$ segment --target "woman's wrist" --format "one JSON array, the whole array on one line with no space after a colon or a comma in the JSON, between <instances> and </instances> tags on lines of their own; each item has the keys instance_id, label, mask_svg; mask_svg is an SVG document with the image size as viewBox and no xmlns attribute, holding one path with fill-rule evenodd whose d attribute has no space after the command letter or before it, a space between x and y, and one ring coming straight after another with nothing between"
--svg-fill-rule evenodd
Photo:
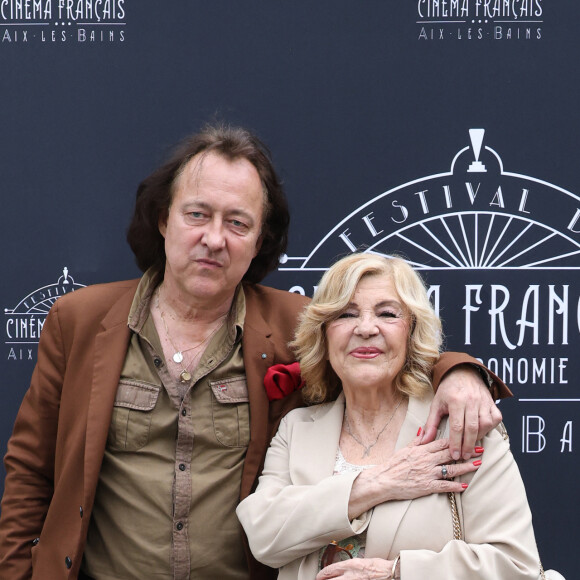
<instances>
[{"instance_id":1,"label":"woman's wrist","mask_svg":"<svg viewBox=\"0 0 580 580\"><path fill-rule=\"evenodd\" d=\"M391 580L398 580L401 578L400 571L400 555L398 555L393 562L393 564L391 572Z\"/></svg>"},{"instance_id":2,"label":"woman's wrist","mask_svg":"<svg viewBox=\"0 0 580 580\"><path fill-rule=\"evenodd\" d=\"M395 499L387 496L385 492L390 487L379 483L377 475L377 467L372 469L364 470L358 474L353 483L349 499L348 514L349 520L357 518L362 514L379 504Z\"/></svg>"}]
</instances>

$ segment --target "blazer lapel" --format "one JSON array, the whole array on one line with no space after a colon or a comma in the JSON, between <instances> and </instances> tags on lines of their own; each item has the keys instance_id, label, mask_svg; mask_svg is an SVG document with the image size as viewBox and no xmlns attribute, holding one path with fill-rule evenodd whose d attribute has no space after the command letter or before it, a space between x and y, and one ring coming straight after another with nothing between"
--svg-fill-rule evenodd
<instances>
[{"instance_id":1,"label":"blazer lapel","mask_svg":"<svg viewBox=\"0 0 580 580\"><path fill-rule=\"evenodd\" d=\"M269 437L269 401L263 383L263 379L269 366L274 365L274 354L275 350L271 340L272 331L269 325L264 319L251 296L247 292L246 297L246 314L242 339L243 355L247 383L250 408L250 429L251 437L244 464L240 494L242 498L250 494L252 486L262 468L263 459L270 442Z\"/></svg>"},{"instance_id":2,"label":"blazer lapel","mask_svg":"<svg viewBox=\"0 0 580 580\"><path fill-rule=\"evenodd\" d=\"M310 422L297 423L293 429L290 462L290 467L293 481L296 485L313 484L333 474L336 461L336 457L344 414L345 399L342 392L336 401L318 408L313 414Z\"/></svg>"},{"instance_id":3,"label":"blazer lapel","mask_svg":"<svg viewBox=\"0 0 580 580\"><path fill-rule=\"evenodd\" d=\"M128 315L133 299L135 289L132 289L116 301L102 322L102 328L95 338L93 376L87 418L87 424L85 446L85 498L89 495L93 496L104 452L116 394L123 365L126 355L130 334L127 322Z\"/></svg>"},{"instance_id":4,"label":"blazer lapel","mask_svg":"<svg viewBox=\"0 0 580 580\"><path fill-rule=\"evenodd\" d=\"M403 500L386 502L375 507L368 529L365 557L378 557L388 559L399 526L410 505L412 500ZM410 398L407 413L396 443L395 452L411 442L417 435L419 427L423 427L426 421L432 399L432 394L421 400L413 397Z\"/></svg>"}]
</instances>

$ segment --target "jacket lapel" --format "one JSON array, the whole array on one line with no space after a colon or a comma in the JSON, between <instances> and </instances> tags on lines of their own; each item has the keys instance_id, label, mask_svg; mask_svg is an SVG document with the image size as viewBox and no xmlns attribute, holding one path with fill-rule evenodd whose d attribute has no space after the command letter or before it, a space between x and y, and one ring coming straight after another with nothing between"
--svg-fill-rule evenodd
<instances>
[{"instance_id":1,"label":"jacket lapel","mask_svg":"<svg viewBox=\"0 0 580 580\"><path fill-rule=\"evenodd\" d=\"M333 474L336 461L336 457L344 414L345 394L341 393L335 402L319 407L312 417L310 422L297 423L293 429L290 460L290 468L293 482L297 485L314 484Z\"/></svg>"},{"instance_id":2,"label":"jacket lapel","mask_svg":"<svg viewBox=\"0 0 580 580\"><path fill-rule=\"evenodd\" d=\"M251 491L252 486L262 468L262 462L270 442L268 422L269 412L269 401L263 383L263 379L269 366L274 365L274 346L270 338L272 334L270 326L264 319L252 295L249 291L246 295L246 315L242 340L243 356L246 375L250 408L250 429L251 437L244 464L241 487L241 498L246 497Z\"/></svg>"},{"instance_id":3,"label":"jacket lapel","mask_svg":"<svg viewBox=\"0 0 580 580\"><path fill-rule=\"evenodd\" d=\"M101 323L101 329L95 338L94 351L94 364L90 398L88 410L85 446L85 498L90 494L92 499L98 478L104 452L116 394L130 336L130 331L127 324L128 315L133 299L136 286L117 300Z\"/></svg>"},{"instance_id":4,"label":"jacket lapel","mask_svg":"<svg viewBox=\"0 0 580 580\"><path fill-rule=\"evenodd\" d=\"M399 526L408 509L411 504L411 500L404 500L400 501L391 501L376 506L368 529L366 549L366 557L378 557L388 559ZM413 397L410 398L407 413L396 443L395 451L404 447L416 437L419 427L423 427L426 421L432 399L432 394L421 400Z\"/></svg>"}]
</instances>

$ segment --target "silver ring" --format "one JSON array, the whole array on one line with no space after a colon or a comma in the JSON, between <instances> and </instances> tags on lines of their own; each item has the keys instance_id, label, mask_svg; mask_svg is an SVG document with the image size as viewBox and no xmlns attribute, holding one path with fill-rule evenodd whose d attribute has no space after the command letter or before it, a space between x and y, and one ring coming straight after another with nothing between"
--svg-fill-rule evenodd
<instances>
[{"instance_id":1,"label":"silver ring","mask_svg":"<svg viewBox=\"0 0 580 580\"><path fill-rule=\"evenodd\" d=\"M446 466L444 464L441 468L441 472L443 479L447 479L448 471Z\"/></svg>"}]
</instances>

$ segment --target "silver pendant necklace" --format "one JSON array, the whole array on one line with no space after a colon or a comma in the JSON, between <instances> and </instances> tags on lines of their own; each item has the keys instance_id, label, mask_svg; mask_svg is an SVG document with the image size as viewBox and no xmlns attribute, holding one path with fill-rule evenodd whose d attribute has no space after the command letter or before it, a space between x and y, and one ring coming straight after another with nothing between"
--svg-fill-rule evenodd
<instances>
[{"instance_id":1,"label":"silver pendant necklace","mask_svg":"<svg viewBox=\"0 0 580 580\"><path fill-rule=\"evenodd\" d=\"M186 352L192 350L196 350L211 339L221 327L221 323L201 342L183 351L177 348L170 336L164 313L160 306L159 296L161 287L159 287L157 291L156 300L156 306L158 310L163 324L167 339L172 347L174 352L171 359L177 364L181 365L182 369L179 376L182 383L187 383L192 380L192 375L188 368L194 359L195 354L190 361L189 365L182 365L184 358L183 352Z\"/></svg>"},{"instance_id":2,"label":"silver pendant necklace","mask_svg":"<svg viewBox=\"0 0 580 580\"><path fill-rule=\"evenodd\" d=\"M348 418L346 407L345 408L345 413L344 417L345 421L345 427L347 432L354 440L357 443L364 448L363 458L368 457L372 448L376 445L379 439L382 434L386 429L394 417L403 400L402 397L388 420L375 439L370 445L366 445L352 432Z\"/></svg>"}]
</instances>

